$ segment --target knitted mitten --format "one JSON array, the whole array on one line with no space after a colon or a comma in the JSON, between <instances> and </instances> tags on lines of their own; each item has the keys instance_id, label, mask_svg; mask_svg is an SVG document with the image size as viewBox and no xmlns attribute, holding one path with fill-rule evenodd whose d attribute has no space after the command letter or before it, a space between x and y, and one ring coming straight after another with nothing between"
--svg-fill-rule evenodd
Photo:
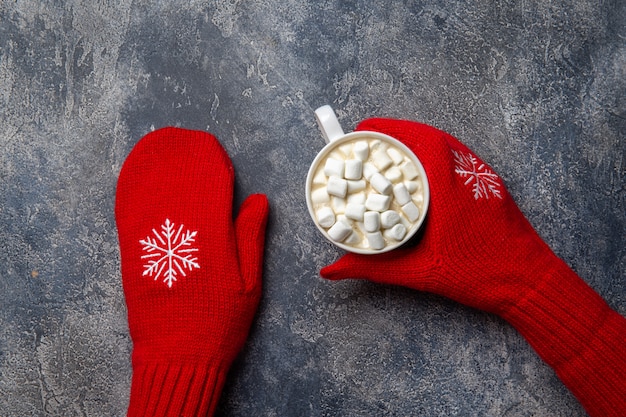
<instances>
[{"instance_id":1,"label":"knitted mitten","mask_svg":"<svg viewBox=\"0 0 626 417\"><path fill-rule=\"evenodd\" d=\"M260 298L265 226L268 212L268 203L264 195L252 195L243 203L236 221L232 217L232 203L234 172L230 159L215 138L207 133L173 128L164 128L148 134L135 146L122 167L118 181L115 210L119 236L123 285L133 346L132 360L133 370L128 416L180 416L211 415L215 408L229 367L244 344Z\"/></svg>"},{"instance_id":2,"label":"knitted mitten","mask_svg":"<svg viewBox=\"0 0 626 417\"><path fill-rule=\"evenodd\" d=\"M432 127L413 122L383 119L369 119L356 129L382 132L398 139L414 151L423 164L428 177L431 193L429 212L422 240L415 246L376 255L347 254L334 264L322 269L321 275L327 279L364 278L375 282L400 285L446 296L461 303L499 315L511 323L529 342L593 416L626 416L626 319L614 311L560 259L544 243L523 215L494 171L454 137Z\"/></svg>"}]
</instances>

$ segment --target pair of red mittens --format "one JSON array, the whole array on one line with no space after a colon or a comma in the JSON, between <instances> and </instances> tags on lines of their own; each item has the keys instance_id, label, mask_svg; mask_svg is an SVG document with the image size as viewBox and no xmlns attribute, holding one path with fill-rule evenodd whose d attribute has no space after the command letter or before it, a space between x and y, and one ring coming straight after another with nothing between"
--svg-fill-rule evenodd
<instances>
[{"instance_id":1,"label":"pair of red mittens","mask_svg":"<svg viewBox=\"0 0 626 417\"><path fill-rule=\"evenodd\" d=\"M119 176L116 211L122 259L122 271L133 349L133 376L129 415L210 415L214 411L228 368L244 342L260 296L263 245L268 206L264 196L252 195L242 206L236 222L232 221L233 166L216 139L205 133L166 128L147 135L131 152ZM561 260L542 241L515 204L498 175L455 138L432 127L408 121L370 119L356 129L378 131L397 138L414 151L426 169L431 191L430 208L424 234L416 246L371 256L349 254L320 272L328 279L360 278L432 292L498 315L509 321L550 365L592 416L622 416L626 408L626 319L614 311Z\"/></svg>"}]
</instances>

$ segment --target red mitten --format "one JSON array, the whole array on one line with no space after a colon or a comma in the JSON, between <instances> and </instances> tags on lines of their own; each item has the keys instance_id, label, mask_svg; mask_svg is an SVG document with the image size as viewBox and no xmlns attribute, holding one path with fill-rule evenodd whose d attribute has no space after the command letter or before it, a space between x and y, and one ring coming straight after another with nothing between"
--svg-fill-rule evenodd
<instances>
[{"instance_id":1,"label":"red mitten","mask_svg":"<svg viewBox=\"0 0 626 417\"><path fill-rule=\"evenodd\" d=\"M135 146L122 167L118 181L115 210L120 243L122 276L133 348L132 358L133 370L128 416L181 416L211 415L215 408L229 367L244 344L260 298L265 226L268 212L268 204L265 195L252 195L243 203L235 224L232 218L234 171L229 157L214 137L204 132L165 127L148 134Z\"/></svg>"},{"instance_id":2,"label":"red mitten","mask_svg":"<svg viewBox=\"0 0 626 417\"><path fill-rule=\"evenodd\" d=\"M423 238L417 245L378 255L347 254L334 264L322 269L321 275L327 279L365 278L375 282L400 285L445 296L467 305L500 315L517 328L593 416L626 416L626 319L614 311L560 259L543 242L518 208L499 177L469 149L449 134L429 126L413 122L383 119L370 119L359 125L357 130L379 131L398 139L414 151L423 164L429 180L431 200Z\"/></svg>"}]
</instances>

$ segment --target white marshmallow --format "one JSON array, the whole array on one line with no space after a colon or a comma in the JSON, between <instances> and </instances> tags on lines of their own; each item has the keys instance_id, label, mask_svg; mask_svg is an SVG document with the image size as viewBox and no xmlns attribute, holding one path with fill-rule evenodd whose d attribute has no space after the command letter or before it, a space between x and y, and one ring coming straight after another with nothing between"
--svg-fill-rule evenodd
<instances>
[{"instance_id":1,"label":"white marshmallow","mask_svg":"<svg viewBox=\"0 0 626 417\"><path fill-rule=\"evenodd\" d=\"M400 168L406 180L412 180L418 176L419 174L417 170L417 169L413 163L409 161L406 161L400 165Z\"/></svg>"},{"instance_id":2,"label":"white marshmallow","mask_svg":"<svg viewBox=\"0 0 626 417\"><path fill-rule=\"evenodd\" d=\"M366 200L365 205L368 210L382 212L388 209L391 201L391 197L390 196L372 193L370 193Z\"/></svg>"},{"instance_id":3,"label":"white marshmallow","mask_svg":"<svg viewBox=\"0 0 626 417\"><path fill-rule=\"evenodd\" d=\"M390 228L395 225L400 221L400 216L396 211L392 210L388 210L380 214L382 228L386 229Z\"/></svg>"},{"instance_id":4,"label":"white marshmallow","mask_svg":"<svg viewBox=\"0 0 626 417\"><path fill-rule=\"evenodd\" d=\"M328 234L331 238L333 240L338 242L342 242L352 233L352 229L349 225L342 221L338 221L328 230Z\"/></svg>"},{"instance_id":5,"label":"white marshmallow","mask_svg":"<svg viewBox=\"0 0 626 417\"><path fill-rule=\"evenodd\" d=\"M365 231L370 232L374 232L380 230L380 213L376 211L366 211L364 214L364 227Z\"/></svg>"},{"instance_id":6,"label":"white marshmallow","mask_svg":"<svg viewBox=\"0 0 626 417\"><path fill-rule=\"evenodd\" d=\"M402 210L407 217L411 222L415 222L419 217L420 213L418 208L412 201L402 206Z\"/></svg>"},{"instance_id":7,"label":"white marshmallow","mask_svg":"<svg viewBox=\"0 0 626 417\"><path fill-rule=\"evenodd\" d=\"M392 166L386 171L384 175L387 179L393 183L400 181L402 177L402 173L400 169L394 166Z\"/></svg>"},{"instance_id":8,"label":"white marshmallow","mask_svg":"<svg viewBox=\"0 0 626 417\"><path fill-rule=\"evenodd\" d=\"M343 178L344 174L344 168L345 164L343 160L332 158L327 158L324 169L324 174L328 177L333 177Z\"/></svg>"},{"instance_id":9,"label":"white marshmallow","mask_svg":"<svg viewBox=\"0 0 626 417\"><path fill-rule=\"evenodd\" d=\"M379 250L384 248L385 246L385 242L382 233L379 231L371 233L367 233L367 237L369 244L369 245L372 249Z\"/></svg>"},{"instance_id":10,"label":"white marshmallow","mask_svg":"<svg viewBox=\"0 0 626 417\"><path fill-rule=\"evenodd\" d=\"M366 196L365 192L356 192L358 193L350 194L348 195L347 200L348 203L360 204L364 205L366 200Z\"/></svg>"},{"instance_id":11,"label":"white marshmallow","mask_svg":"<svg viewBox=\"0 0 626 417\"><path fill-rule=\"evenodd\" d=\"M363 217L366 210L365 206L361 204L349 203L348 203L345 210L345 216L350 219L357 221L363 221Z\"/></svg>"},{"instance_id":12,"label":"white marshmallow","mask_svg":"<svg viewBox=\"0 0 626 417\"><path fill-rule=\"evenodd\" d=\"M347 181L348 185L348 190L347 190L349 194L365 190L366 186L366 181L362 179L360 180L349 180Z\"/></svg>"},{"instance_id":13,"label":"white marshmallow","mask_svg":"<svg viewBox=\"0 0 626 417\"><path fill-rule=\"evenodd\" d=\"M360 236L364 236L364 235L367 231L366 232L365 226L363 222L354 222L353 225L357 225L356 226L358 230L357 233L358 235L360 231Z\"/></svg>"},{"instance_id":14,"label":"white marshmallow","mask_svg":"<svg viewBox=\"0 0 626 417\"><path fill-rule=\"evenodd\" d=\"M325 187L320 187L311 192L311 202L314 204L321 204L326 203L330 201L330 197Z\"/></svg>"},{"instance_id":15,"label":"white marshmallow","mask_svg":"<svg viewBox=\"0 0 626 417\"><path fill-rule=\"evenodd\" d=\"M361 179L362 175L362 161L358 159L350 159L345 162L345 172L344 177L349 180L357 180Z\"/></svg>"},{"instance_id":16,"label":"white marshmallow","mask_svg":"<svg viewBox=\"0 0 626 417\"><path fill-rule=\"evenodd\" d=\"M371 163L367 162L363 164L362 171L363 177L365 177L365 179L369 181L372 176L376 173L379 173L379 170Z\"/></svg>"},{"instance_id":17,"label":"white marshmallow","mask_svg":"<svg viewBox=\"0 0 626 417\"><path fill-rule=\"evenodd\" d=\"M410 194L412 194L422 187L418 181L404 181L404 184Z\"/></svg>"},{"instance_id":18,"label":"white marshmallow","mask_svg":"<svg viewBox=\"0 0 626 417\"><path fill-rule=\"evenodd\" d=\"M338 147L341 152L346 156L344 157L349 157L352 152L352 150L353 146L351 142L346 142L348 143L343 144Z\"/></svg>"},{"instance_id":19,"label":"white marshmallow","mask_svg":"<svg viewBox=\"0 0 626 417\"><path fill-rule=\"evenodd\" d=\"M392 184L386 177L379 173L375 173L377 174L372 175L370 179L369 178L370 183L375 190L382 194L388 195L392 192L393 186Z\"/></svg>"},{"instance_id":20,"label":"white marshmallow","mask_svg":"<svg viewBox=\"0 0 626 417\"><path fill-rule=\"evenodd\" d=\"M336 219L334 211L329 207L323 207L317 211L316 216L317 214L318 223L324 228L329 228L334 224Z\"/></svg>"},{"instance_id":21,"label":"white marshmallow","mask_svg":"<svg viewBox=\"0 0 626 417\"><path fill-rule=\"evenodd\" d=\"M353 151L355 157L363 161L367 160L369 156L369 146L367 142L365 141L359 141L354 144Z\"/></svg>"},{"instance_id":22,"label":"white marshmallow","mask_svg":"<svg viewBox=\"0 0 626 417\"><path fill-rule=\"evenodd\" d=\"M411 201L411 196L404 184L400 183L401 184L396 184L393 188L393 193L395 200L399 205L403 205L406 204Z\"/></svg>"},{"instance_id":23,"label":"white marshmallow","mask_svg":"<svg viewBox=\"0 0 626 417\"><path fill-rule=\"evenodd\" d=\"M345 212L346 208L346 200L342 198L334 196L331 196L331 204L333 209L336 214L342 214Z\"/></svg>"},{"instance_id":24,"label":"white marshmallow","mask_svg":"<svg viewBox=\"0 0 626 417\"><path fill-rule=\"evenodd\" d=\"M404 225L407 230L409 230L412 226L413 225L412 222L411 222L403 216L401 216L400 223Z\"/></svg>"},{"instance_id":25,"label":"white marshmallow","mask_svg":"<svg viewBox=\"0 0 626 417\"><path fill-rule=\"evenodd\" d=\"M381 171L386 169L393 164L392 160L384 149L379 148L373 152L372 156L374 165Z\"/></svg>"},{"instance_id":26,"label":"white marshmallow","mask_svg":"<svg viewBox=\"0 0 626 417\"><path fill-rule=\"evenodd\" d=\"M395 165L399 165L403 162L404 158L401 152L395 148L391 147L387 149L387 153L392 160Z\"/></svg>"},{"instance_id":27,"label":"white marshmallow","mask_svg":"<svg viewBox=\"0 0 626 417\"><path fill-rule=\"evenodd\" d=\"M344 214L337 214L337 221L340 221L350 226L351 222Z\"/></svg>"},{"instance_id":28,"label":"white marshmallow","mask_svg":"<svg viewBox=\"0 0 626 417\"><path fill-rule=\"evenodd\" d=\"M361 238L358 233L352 232L349 235L343 242L344 243L348 245L356 245L361 242Z\"/></svg>"},{"instance_id":29,"label":"white marshmallow","mask_svg":"<svg viewBox=\"0 0 626 417\"><path fill-rule=\"evenodd\" d=\"M423 203L423 194L418 194L413 197L413 201L416 205L421 206Z\"/></svg>"},{"instance_id":30,"label":"white marshmallow","mask_svg":"<svg viewBox=\"0 0 626 417\"><path fill-rule=\"evenodd\" d=\"M391 228L384 231L383 234L387 239L392 239L397 241L401 241L406 235L407 231L406 227L403 224L399 223L401 224L397 224Z\"/></svg>"},{"instance_id":31,"label":"white marshmallow","mask_svg":"<svg viewBox=\"0 0 626 417\"><path fill-rule=\"evenodd\" d=\"M326 189L327 189L328 194L336 196L343 198L347 195L347 181L341 178L335 176L331 176L328 181Z\"/></svg>"},{"instance_id":32,"label":"white marshmallow","mask_svg":"<svg viewBox=\"0 0 626 417\"><path fill-rule=\"evenodd\" d=\"M322 170L318 170L313 179L313 184L316 185L325 185L327 181L327 177L325 175Z\"/></svg>"}]
</instances>

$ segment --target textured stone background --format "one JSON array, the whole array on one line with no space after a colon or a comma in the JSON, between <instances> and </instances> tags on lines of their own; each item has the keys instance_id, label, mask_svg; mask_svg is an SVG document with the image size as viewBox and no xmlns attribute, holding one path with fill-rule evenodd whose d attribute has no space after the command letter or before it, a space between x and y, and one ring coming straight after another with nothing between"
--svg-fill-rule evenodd
<instances>
[{"instance_id":1,"label":"textured stone background","mask_svg":"<svg viewBox=\"0 0 626 417\"><path fill-rule=\"evenodd\" d=\"M127 405L130 376L130 351L113 208L117 174L131 147L149 130L168 125L207 130L217 135L233 159L237 174L236 205L252 192L266 192L272 204L261 306L248 343L231 372L219 409L220 416L584 416L581 406L526 343L505 321L436 296L362 282L329 283L318 278L318 270L342 254L323 240L308 218L302 192L308 165L323 143L314 121L313 109L327 103L334 105L346 132L370 115L408 118L432 124L459 137L494 167L538 232L615 309L626 315L625 251L626 5L618 0L469 2L408 1L268 0L169 1L121 0L76 1L1 0L0 11L0 416L122 416Z\"/></svg>"}]
</instances>

